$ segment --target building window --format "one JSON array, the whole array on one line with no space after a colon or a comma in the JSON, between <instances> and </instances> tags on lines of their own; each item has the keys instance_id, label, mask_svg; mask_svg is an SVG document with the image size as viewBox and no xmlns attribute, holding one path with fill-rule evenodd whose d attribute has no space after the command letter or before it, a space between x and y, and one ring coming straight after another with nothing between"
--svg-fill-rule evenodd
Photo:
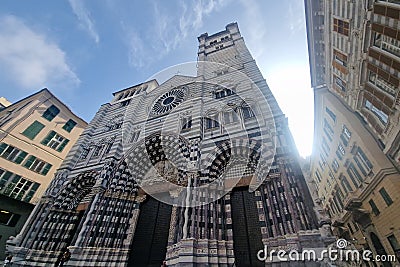
<instances>
[{"instance_id":1,"label":"building window","mask_svg":"<svg viewBox=\"0 0 400 267\"><path fill-rule=\"evenodd\" d=\"M334 60L341 65L345 67L347 67L347 56L343 54L336 50L333 50Z\"/></svg>"},{"instance_id":2,"label":"building window","mask_svg":"<svg viewBox=\"0 0 400 267\"><path fill-rule=\"evenodd\" d=\"M10 178L13 174L13 173L0 168L0 190L2 190L5 186L9 180Z\"/></svg>"},{"instance_id":3,"label":"building window","mask_svg":"<svg viewBox=\"0 0 400 267\"><path fill-rule=\"evenodd\" d=\"M75 127L77 123L71 119L69 119L62 128L68 132L71 132L74 127Z\"/></svg>"},{"instance_id":4,"label":"building window","mask_svg":"<svg viewBox=\"0 0 400 267\"><path fill-rule=\"evenodd\" d=\"M226 37L222 37L221 40L222 41L226 41L230 40L230 37L228 36L224 36Z\"/></svg>"},{"instance_id":5,"label":"building window","mask_svg":"<svg viewBox=\"0 0 400 267\"><path fill-rule=\"evenodd\" d=\"M45 126L41 123L37 121L34 121L31 125L22 132L22 134L32 140L37 136L37 135Z\"/></svg>"},{"instance_id":6,"label":"building window","mask_svg":"<svg viewBox=\"0 0 400 267\"><path fill-rule=\"evenodd\" d=\"M5 195L11 197L15 199L24 201L29 202L41 184L26 179L21 177L21 176L7 171L4 175L0 175L0 192Z\"/></svg>"},{"instance_id":7,"label":"building window","mask_svg":"<svg viewBox=\"0 0 400 267\"><path fill-rule=\"evenodd\" d=\"M95 146L95 148L92 154L92 156L93 158L98 157L101 155L101 151L103 150L104 144L100 145Z\"/></svg>"},{"instance_id":8,"label":"building window","mask_svg":"<svg viewBox=\"0 0 400 267\"><path fill-rule=\"evenodd\" d=\"M215 92L215 98L217 99L222 98L228 96L234 95L235 94L232 90L228 89L222 89L224 90L219 90Z\"/></svg>"},{"instance_id":9,"label":"building window","mask_svg":"<svg viewBox=\"0 0 400 267\"><path fill-rule=\"evenodd\" d=\"M325 166L327 161L326 160L325 156L321 153L320 156L322 164Z\"/></svg>"},{"instance_id":10,"label":"building window","mask_svg":"<svg viewBox=\"0 0 400 267\"><path fill-rule=\"evenodd\" d=\"M0 146L0 156L4 158L17 164L19 164L24 160L27 155L27 152L21 150L10 145L3 143L1 143Z\"/></svg>"},{"instance_id":11,"label":"building window","mask_svg":"<svg viewBox=\"0 0 400 267\"><path fill-rule=\"evenodd\" d=\"M30 155L24 165L24 167L28 168L28 169L40 174L45 175L48 173L52 166L51 164L39 159L32 155Z\"/></svg>"},{"instance_id":12,"label":"building window","mask_svg":"<svg viewBox=\"0 0 400 267\"><path fill-rule=\"evenodd\" d=\"M334 133L334 131L332 127L324 117L324 122L323 129L329 140L332 142Z\"/></svg>"},{"instance_id":13,"label":"building window","mask_svg":"<svg viewBox=\"0 0 400 267\"><path fill-rule=\"evenodd\" d=\"M243 106L245 107L242 107L243 117L245 119L249 119L254 117L255 116L253 110L252 111L251 107L247 106Z\"/></svg>"},{"instance_id":14,"label":"building window","mask_svg":"<svg viewBox=\"0 0 400 267\"><path fill-rule=\"evenodd\" d=\"M372 211L376 216L380 214L380 212L374 201L371 199L372 200L368 200L370 201L368 202L371 207Z\"/></svg>"},{"instance_id":15,"label":"building window","mask_svg":"<svg viewBox=\"0 0 400 267\"><path fill-rule=\"evenodd\" d=\"M127 99L129 100L123 100L125 101L121 102L121 107L124 107L129 105L131 101L131 99Z\"/></svg>"},{"instance_id":16,"label":"building window","mask_svg":"<svg viewBox=\"0 0 400 267\"><path fill-rule=\"evenodd\" d=\"M372 170L373 166L363 151L359 146L357 149L356 156L355 154L354 159L356 163L361 171L365 176L368 175L371 170Z\"/></svg>"},{"instance_id":17,"label":"building window","mask_svg":"<svg viewBox=\"0 0 400 267\"><path fill-rule=\"evenodd\" d=\"M331 165L333 170L334 170L335 173L338 171L339 165L338 161L335 159L334 159Z\"/></svg>"},{"instance_id":18,"label":"building window","mask_svg":"<svg viewBox=\"0 0 400 267\"><path fill-rule=\"evenodd\" d=\"M334 83L342 92L346 92L346 84L342 79L335 75L332 77L334 77L333 80L334 78Z\"/></svg>"},{"instance_id":19,"label":"building window","mask_svg":"<svg viewBox=\"0 0 400 267\"><path fill-rule=\"evenodd\" d=\"M51 121L58 115L60 111L56 106L53 105L51 106L43 113L42 117L43 117L49 121Z\"/></svg>"},{"instance_id":20,"label":"building window","mask_svg":"<svg viewBox=\"0 0 400 267\"><path fill-rule=\"evenodd\" d=\"M343 145L339 143L338 147L336 151L336 154L340 160L342 160L345 154L345 151L343 146L341 146Z\"/></svg>"},{"instance_id":21,"label":"building window","mask_svg":"<svg viewBox=\"0 0 400 267\"><path fill-rule=\"evenodd\" d=\"M135 142L139 139L140 134L140 130L137 130L133 132L131 136L130 143Z\"/></svg>"},{"instance_id":22,"label":"building window","mask_svg":"<svg viewBox=\"0 0 400 267\"><path fill-rule=\"evenodd\" d=\"M348 146L348 144L350 140L351 137L351 133L348 128L344 125L343 126L342 131L340 137L342 141L345 146Z\"/></svg>"},{"instance_id":23,"label":"building window","mask_svg":"<svg viewBox=\"0 0 400 267\"><path fill-rule=\"evenodd\" d=\"M380 89L394 97L395 95L396 97L396 87L390 83L388 82L377 74L371 71L369 71L369 82L373 84Z\"/></svg>"},{"instance_id":24,"label":"building window","mask_svg":"<svg viewBox=\"0 0 400 267\"><path fill-rule=\"evenodd\" d=\"M374 46L379 48L394 55L398 57L400 57L400 41L394 38L388 37L390 36L383 35L380 33L374 32L373 41ZM391 2L396 2L398 5L398 1L393 1Z\"/></svg>"},{"instance_id":25,"label":"building window","mask_svg":"<svg viewBox=\"0 0 400 267\"><path fill-rule=\"evenodd\" d=\"M228 69L221 69L223 70L219 70L215 71L216 76L220 76L225 74L228 73Z\"/></svg>"},{"instance_id":26,"label":"building window","mask_svg":"<svg viewBox=\"0 0 400 267\"><path fill-rule=\"evenodd\" d=\"M123 115L121 114L120 116L116 116L110 121L106 124L106 126L108 129L109 130L113 130L121 128L123 123Z\"/></svg>"},{"instance_id":27,"label":"building window","mask_svg":"<svg viewBox=\"0 0 400 267\"><path fill-rule=\"evenodd\" d=\"M327 157L328 157L330 150L330 148L325 138L323 136L322 139L321 145L324 152Z\"/></svg>"},{"instance_id":28,"label":"building window","mask_svg":"<svg viewBox=\"0 0 400 267\"><path fill-rule=\"evenodd\" d=\"M336 122L336 115L332 112L334 111L331 111L327 106L325 109L326 112L333 121Z\"/></svg>"},{"instance_id":29,"label":"building window","mask_svg":"<svg viewBox=\"0 0 400 267\"><path fill-rule=\"evenodd\" d=\"M344 175L341 175L339 179L340 179L342 187L344 190L347 195L348 193L353 191L351 186L347 179Z\"/></svg>"},{"instance_id":30,"label":"building window","mask_svg":"<svg viewBox=\"0 0 400 267\"><path fill-rule=\"evenodd\" d=\"M317 179L318 183L321 183L322 179L322 177L319 171L317 170L316 169L315 175Z\"/></svg>"},{"instance_id":31,"label":"building window","mask_svg":"<svg viewBox=\"0 0 400 267\"><path fill-rule=\"evenodd\" d=\"M349 36L349 23L344 21L340 19L334 18L333 29L334 31L344 35L347 36Z\"/></svg>"},{"instance_id":32,"label":"building window","mask_svg":"<svg viewBox=\"0 0 400 267\"><path fill-rule=\"evenodd\" d=\"M226 124L233 123L239 121L239 117L238 116L237 111L235 108L234 110L228 111L224 111L224 121Z\"/></svg>"},{"instance_id":33,"label":"building window","mask_svg":"<svg viewBox=\"0 0 400 267\"><path fill-rule=\"evenodd\" d=\"M329 170L328 175L330 179L333 183L335 182L335 178L332 172Z\"/></svg>"},{"instance_id":34,"label":"building window","mask_svg":"<svg viewBox=\"0 0 400 267\"><path fill-rule=\"evenodd\" d=\"M192 123L192 117L190 116L186 117L183 117L181 120L182 130L186 130L191 129Z\"/></svg>"},{"instance_id":35,"label":"building window","mask_svg":"<svg viewBox=\"0 0 400 267\"><path fill-rule=\"evenodd\" d=\"M107 155L111 150L113 143L107 143L106 148L104 154L106 154Z\"/></svg>"},{"instance_id":36,"label":"building window","mask_svg":"<svg viewBox=\"0 0 400 267\"><path fill-rule=\"evenodd\" d=\"M387 237L387 238L393 250L396 254L396 255L399 255L400 249L400 245L394 234L391 235ZM400 258L397 256L398 260Z\"/></svg>"},{"instance_id":37,"label":"building window","mask_svg":"<svg viewBox=\"0 0 400 267\"><path fill-rule=\"evenodd\" d=\"M351 234L354 234L354 231L352 226L351 223L347 223L347 226L350 231Z\"/></svg>"},{"instance_id":38,"label":"building window","mask_svg":"<svg viewBox=\"0 0 400 267\"><path fill-rule=\"evenodd\" d=\"M211 115L210 117L205 119L206 130L207 129L215 128L219 127L218 116L218 114L214 114L216 115Z\"/></svg>"},{"instance_id":39,"label":"building window","mask_svg":"<svg viewBox=\"0 0 400 267\"><path fill-rule=\"evenodd\" d=\"M60 135L54 131L50 131L48 135L46 137L41 143L57 151L61 152L68 143L69 141L68 139Z\"/></svg>"},{"instance_id":40,"label":"building window","mask_svg":"<svg viewBox=\"0 0 400 267\"><path fill-rule=\"evenodd\" d=\"M365 107L373 113L373 114L377 116L380 121L385 125L387 124L388 120L388 114L387 114L382 110L378 108L369 101L367 99L365 102Z\"/></svg>"},{"instance_id":41,"label":"building window","mask_svg":"<svg viewBox=\"0 0 400 267\"><path fill-rule=\"evenodd\" d=\"M89 153L90 149L85 147L81 147L83 148L82 154L81 152L80 158L81 160L86 159Z\"/></svg>"},{"instance_id":42,"label":"building window","mask_svg":"<svg viewBox=\"0 0 400 267\"><path fill-rule=\"evenodd\" d=\"M0 209L0 224L5 225L10 227L14 227L17 223L19 219L21 216L17 214L11 212L3 209Z\"/></svg>"},{"instance_id":43,"label":"building window","mask_svg":"<svg viewBox=\"0 0 400 267\"><path fill-rule=\"evenodd\" d=\"M343 208L343 201L344 197L343 193L340 188L341 187L337 187L336 190L335 195L339 203L339 206L342 210Z\"/></svg>"},{"instance_id":44,"label":"building window","mask_svg":"<svg viewBox=\"0 0 400 267\"><path fill-rule=\"evenodd\" d=\"M356 188L358 188L361 184L363 181L361 176L353 164L354 163L350 163L348 168L347 171L347 172L355 187Z\"/></svg>"},{"instance_id":45,"label":"building window","mask_svg":"<svg viewBox=\"0 0 400 267\"><path fill-rule=\"evenodd\" d=\"M388 207L389 206L393 203L393 201L385 189L386 188L381 188L379 191L380 194L384 200Z\"/></svg>"}]
</instances>

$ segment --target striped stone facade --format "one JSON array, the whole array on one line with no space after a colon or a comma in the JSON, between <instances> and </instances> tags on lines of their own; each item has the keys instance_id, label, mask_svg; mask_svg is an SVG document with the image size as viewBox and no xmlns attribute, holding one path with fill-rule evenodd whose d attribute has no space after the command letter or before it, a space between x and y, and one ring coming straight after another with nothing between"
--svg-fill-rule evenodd
<instances>
[{"instance_id":1,"label":"striped stone facade","mask_svg":"<svg viewBox=\"0 0 400 267\"><path fill-rule=\"evenodd\" d=\"M299 249L322 247L323 243L313 209L313 204L297 160L298 155L285 118L246 46L236 23L231 23L223 31L212 35L204 34L199 37L198 68L197 77L175 76L161 84L153 80L114 93L114 99L101 107L57 173L54 180L21 233L15 240L14 257L18 266L46 266L63 260L62 256L68 250L71 257L65 257L64 266L160 266L165 259L168 266L265 266L257 257L257 252L266 245L272 249ZM213 183L225 193L212 189L205 191L188 190ZM164 203L163 199L170 199L174 203ZM238 79L243 73L246 79Z\"/></svg>"}]
</instances>

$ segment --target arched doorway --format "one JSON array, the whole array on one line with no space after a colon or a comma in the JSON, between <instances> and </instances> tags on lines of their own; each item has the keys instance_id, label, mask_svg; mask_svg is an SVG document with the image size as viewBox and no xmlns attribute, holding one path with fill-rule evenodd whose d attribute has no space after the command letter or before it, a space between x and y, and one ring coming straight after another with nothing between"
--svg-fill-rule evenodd
<instances>
[{"instance_id":1,"label":"arched doorway","mask_svg":"<svg viewBox=\"0 0 400 267\"><path fill-rule=\"evenodd\" d=\"M128 264L129 267L140 266L150 266L159 267L165 258L168 240L168 236L170 224L170 219L172 210L172 206L163 203L147 195L147 199L140 205L140 212L130 252Z\"/></svg>"},{"instance_id":2,"label":"arched doorway","mask_svg":"<svg viewBox=\"0 0 400 267\"><path fill-rule=\"evenodd\" d=\"M248 192L248 187L242 187L240 188L236 188L232 191L231 196L232 219L235 260L235 266L239 267L256 266L264 266L263 262L259 261L257 258L257 252L263 248L262 238L259 223L259 219L256 204L256 197L253 193Z\"/></svg>"}]
</instances>

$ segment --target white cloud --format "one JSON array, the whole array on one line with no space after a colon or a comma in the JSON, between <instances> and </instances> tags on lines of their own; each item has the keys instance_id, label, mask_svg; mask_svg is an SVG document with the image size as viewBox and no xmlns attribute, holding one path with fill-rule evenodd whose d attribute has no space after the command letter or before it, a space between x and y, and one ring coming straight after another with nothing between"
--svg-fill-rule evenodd
<instances>
[{"instance_id":1,"label":"white cloud","mask_svg":"<svg viewBox=\"0 0 400 267\"><path fill-rule=\"evenodd\" d=\"M79 85L80 81L75 73L74 73L66 62L66 56L64 51L59 48L56 44L48 40L45 35L35 32L26 25L18 17L8 15L0 17L0 67L6 71L10 79L17 83L21 87L38 89L37 88L49 86L60 87L59 84L70 86L75 86Z\"/></svg>"},{"instance_id":2,"label":"white cloud","mask_svg":"<svg viewBox=\"0 0 400 267\"><path fill-rule=\"evenodd\" d=\"M79 0L69 0L69 4L70 4L72 8L74 13L77 17L80 23L81 28L85 30L96 43L99 43L100 38L95 28L94 22L91 17L90 14L84 5L84 2Z\"/></svg>"},{"instance_id":3,"label":"white cloud","mask_svg":"<svg viewBox=\"0 0 400 267\"><path fill-rule=\"evenodd\" d=\"M122 22L123 31L124 29L126 39L125 40L127 44L129 50L128 53L129 63L133 66L137 68L142 68L145 64L146 56L144 53L146 52L144 47L145 47L142 40L139 36L137 32L132 28L127 28Z\"/></svg>"},{"instance_id":4,"label":"white cloud","mask_svg":"<svg viewBox=\"0 0 400 267\"><path fill-rule=\"evenodd\" d=\"M304 10L304 7L302 1L292 1L290 0L288 3L288 12L286 18L289 24L289 28L292 35L301 32L303 33L305 26L304 12L298 12Z\"/></svg>"},{"instance_id":5,"label":"white cloud","mask_svg":"<svg viewBox=\"0 0 400 267\"><path fill-rule=\"evenodd\" d=\"M198 1L191 2L187 1L181 1L180 4L183 11L179 21L180 28L179 29L182 37L186 37L189 31L200 29L199 28L203 25L203 21L204 17L209 15L213 12L217 11L228 4L228 0L219 0L203 1ZM189 6L186 4L189 3Z\"/></svg>"},{"instance_id":6,"label":"white cloud","mask_svg":"<svg viewBox=\"0 0 400 267\"><path fill-rule=\"evenodd\" d=\"M177 48L188 36L197 31L203 24L204 18L217 11L224 6L230 0L193 1L180 1L176 9L171 15L171 10L168 10L169 7L159 2L152 2L153 6L153 25L147 29L146 33L142 34L131 26L127 27L125 22L127 20L126 17L122 23L124 34L127 38L127 43L129 51L129 61L133 67L141 67L151 64Z\"/></svg>"},{"instance_id":7,"label":"white cloud","mask_svg":"<svg viewBox=\"0 0 400 267\"><path fill-rule=\"evenodd\" d=\"M265 13L257 1L251 0L242 0L241 3L243 10L245 20L243 25L240 25L246 33L245 39L255 59L263 59L266 55L265 56L266 48L265 41L269 39L267 35L267 29L266 25L268 25Z\"/></svg>"}]
</instances>

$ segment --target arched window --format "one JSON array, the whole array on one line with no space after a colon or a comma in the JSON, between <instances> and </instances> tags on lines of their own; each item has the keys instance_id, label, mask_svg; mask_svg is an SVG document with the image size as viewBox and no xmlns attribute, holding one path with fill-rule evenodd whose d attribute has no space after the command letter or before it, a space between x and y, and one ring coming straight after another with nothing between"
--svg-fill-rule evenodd
<instances>
[{"instance_id":1,"label":"arched window","mask_svg":"<svg viewBox=\"0 0 400 267\"><path fill-rule=\"evenodd\" d=\"M182 129L183 130L187 130L191 128L192 124L192 117L190 116L186 116L188 117L183 117L181 121Z\"/></svg>"},{"instance_id":2,"label":"arched window","mask_svg":"<svg viewBox=\"0 0 400 267\"><path fill-rule=\"evenodd\" d=\"M226 124L233 123L239 121L239 117L237 112L238 112L237 108L235 108L223 112L224 122Z\"/></svg>"},{"instance_id":3,"label":"arched window","mask_svg":"<svg viewBox=\"0 0 400 267\"><path fill-rule=\"evenodd\" d=\"M92 156L93 158L98 157L100 156L102 151L104 147L104 144L100 144L102 145L96 145L94 150L92 154Z\"/></svg>"},{"instance_id":4,"label":"arched window","mask_svg":"<svg viewBox=\"0 0 400 267\"><path fill-rule=\"evenodd\" d=\"M218 112L217 114L213 114L208 116L208 117L205 118L205 128L208 129L215 128L219 127L219 123L218 120L219 122L218 116L219 118Z\"/></svg>"},{"instance_id":5,"label":"arched window","mask_svg":"<svg viewBox=\"0 0 400 267\"><path fill-rule=\"evenodd\" d=\"M90 147L85 145L81 145L82 149L81 155L80 155L79 159L82 160L86 159L90 151Z\"/></svg>"},{"instance_id":6,"label":"arched window","mask_svg":"<svg viewBox=\"0 0 400 267\"><path fill-rule=\"evenodd\" d=\"M132 132L130 140L130 143L135 142L138 140L140 134L140 130L134 130L136 131Z\"/></svg>"},{"instance_id":7,"label":"arched window","mask_svg":"<svg viewBox=\"0 0 400 267\"><path fill-rule=\"evenodd\" d=\"M216 90L214 94L215 94L215 99L218 99L233 95L236 93L230 89L226 88L218 88L220 89Z\"/></svg>"},{"instance_id":8,"label":"arched window","mask_svg":"<svg viewBox=\"0 0 400 267\"><path fill-rule=\"evenodd\" d=\"M253 110L250 106L246 105L242 107L243 117L243 119L249 119L254 117L255 115Z\"/></svg>"},{"instance_id":9,"label":"arched window","mask_svg":"<svg viewBox=\"0 0 400 267\"><path fill-rule=\"evenodd\" d=\"M122 115L118 115L111 119L106 125L109 131L121 128L123 123L123 117L125 117L121 114Z\"/></svg>"}]
</instances>

